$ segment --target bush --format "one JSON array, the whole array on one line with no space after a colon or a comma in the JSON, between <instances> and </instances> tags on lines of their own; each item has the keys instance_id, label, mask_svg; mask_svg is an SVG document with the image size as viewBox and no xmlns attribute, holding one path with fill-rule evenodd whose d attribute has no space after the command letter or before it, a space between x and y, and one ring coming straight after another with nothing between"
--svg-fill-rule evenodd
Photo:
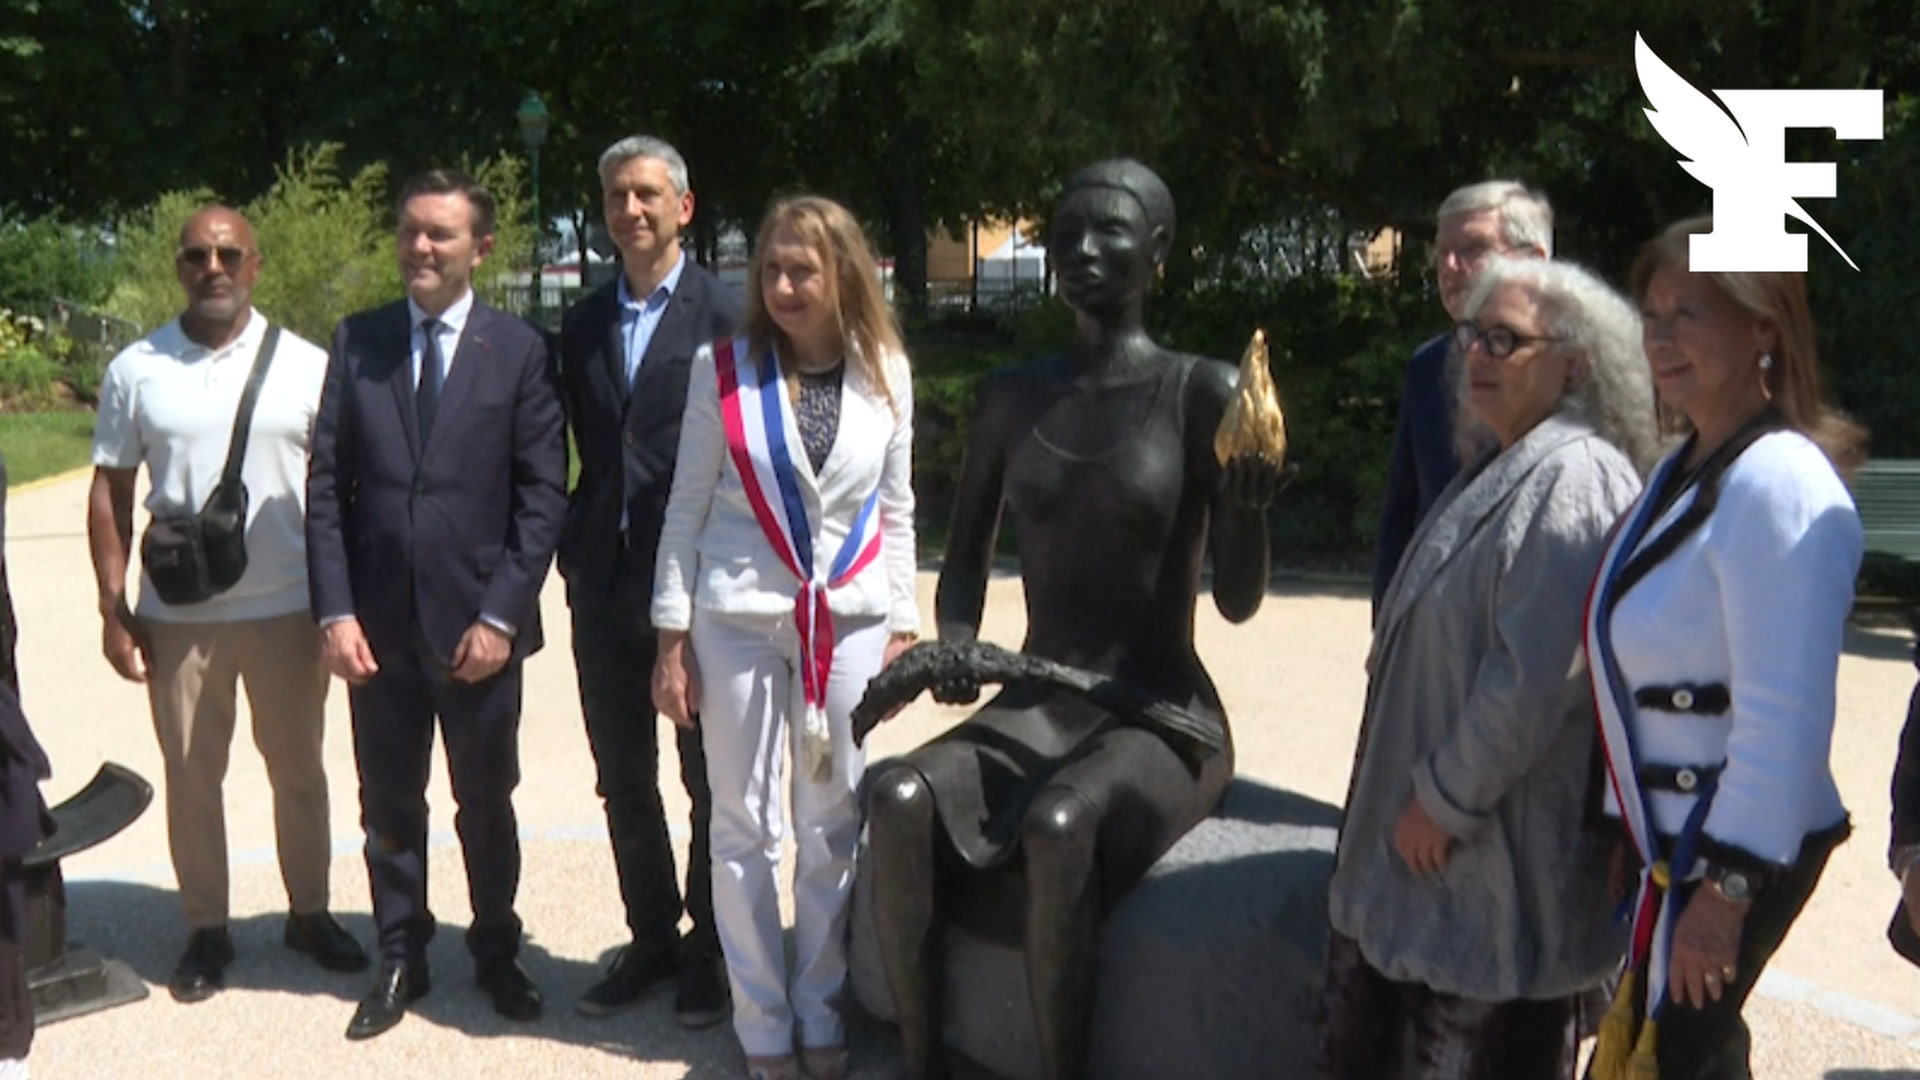
<instances>
[{"instance_id":1,"label":"bush","mask_svg":"<svg viewBox=\"0 0 1920 1080\"><path fill-rule=\"evenodd\" d=\"M1889 103L1884 141L1839 142L1840 197L1813 212L1829 220L1832 233L1861 268L1857 272L1816 237L1809 241L1809 288L1819 336L1820 359L1835 400L1870 428L1872 454L1884 457L1920 457L1920 426L1912 421L1920 412L1920 381L1913 378L1913 343L1920 338L1920 177L1920 96L1908 95Z\"/></svg>"},{"instance_id":2,"label":"bush","mask_svg":"<svg viewBox=\"0 0 1920 1080\"><path fill-rule=\"evenodd\" d=\"M59 359L51 352L43 323L38 317L18 314L0 307L0 401L14 409L27 409L49 404L56 400L61 374Z\"/></svg>"},{"instance_id":3,"label":"bush","mask_svg":"<svg viewBox=\"0 0 1920 1080\"><path fill-rule=\"evenodd\" d=\"M112 289L114 269L110 255L97 232L50 217L28 220L10 219L0 212L0 308L44 317L57 299L93 306L104 301Z\"/></svg>"},{"instance_id":4,"label":"bush","mask_svg":"<svg viewBox=\"0 0 1920 1080\"><path fill-rule=\"evenodd\" d=\"M337 172L338 146L327 145L290 156L272 188L243 208L257 235L264 260L253 302L266 316L310 341L326 346L339 319L347 314L388 302L400 294L401 286L394 255L390 213L386 207L387 173L384 165L369 165L343 184Z\"/></svg>"},{"instance_id":5,"label":"bush","mask_svg":"<svg viewBox=\"0 0 1920 1080\"><path fill-rule=\"evenodd\" d=\"M97 406L107 366L115 353L110 347L89 342L66 340L69 347L61 371L61 378L74 400L90 407Z\"/></svg>"}]
</instances>

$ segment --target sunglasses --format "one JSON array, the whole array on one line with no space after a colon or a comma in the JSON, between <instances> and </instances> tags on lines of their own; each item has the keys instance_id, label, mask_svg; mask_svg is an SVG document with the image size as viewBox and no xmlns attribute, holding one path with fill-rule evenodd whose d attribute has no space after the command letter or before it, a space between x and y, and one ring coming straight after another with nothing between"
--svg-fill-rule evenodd
<instances>
[{"instance_id":1,"label":"sunglasses","mask_svg":"<svg viewBox=\"0 0 1920 1080\"><path fill-rule=\"evenodd\" d=\"M1546 335L1525 335L1499 325L1482 329L1469 322L1460 322L1454 329L1454 340L1463 354L1469 351L1477 341L1490 358L1507 359L1518 349L1525 345L1541 342L1555 342L1565 340L1562 336Z\"/></svg>"},{"instance_id":2,"label":"sunglasses","mask_svg":"<svg viewBox=\"0 0 1920 1080\"><path fill-rule=\"evenodd\" d=\"M179 260L189 266L196 268L207 268L217 256L220 265L230 270L238 268L250 253L247 249L233 246L192 246L181 248L177 254Z\"/></svg>"}]
</instances>

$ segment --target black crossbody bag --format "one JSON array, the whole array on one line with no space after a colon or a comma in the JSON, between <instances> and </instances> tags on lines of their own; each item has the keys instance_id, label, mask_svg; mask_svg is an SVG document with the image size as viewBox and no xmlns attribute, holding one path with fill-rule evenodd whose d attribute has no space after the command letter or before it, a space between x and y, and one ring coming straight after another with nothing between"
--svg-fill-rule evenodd
<instances>
[{"instance_id":1,"label":"black crossbody bag","mask_svg":"<svg viewBox=\"0 0 1920 1080\"><path fill-rule=\"evenodd\" d=\"M239 404L226 462L219 482L198 512L155 515L142 537L141 554L144 570L162 600L174 606L205 602L236 585L247 566L245 535L250 500L241 476L255 406L280 335L280 326L270 324L260 347Z\"/></svg>"}]
</instances>

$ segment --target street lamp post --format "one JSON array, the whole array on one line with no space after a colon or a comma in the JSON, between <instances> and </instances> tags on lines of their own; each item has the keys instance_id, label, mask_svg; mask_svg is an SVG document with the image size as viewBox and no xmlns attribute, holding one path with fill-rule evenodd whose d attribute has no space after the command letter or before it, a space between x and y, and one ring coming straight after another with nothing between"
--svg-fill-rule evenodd
<instances>
[{"instance_id":1,"label":"street lamp post","mask_svg":"<svg viewBox=\"0 0 1920 1080\"><path fill-rule=\"evenodd\" d=\"M544 285L544 269L541 251L542 221L540 191L540 150L548 134L550 121L549 111L538 94L530 91L519 106L516 114L523 141L530 153L532 204L534 233L533 248L534 262L531 293L531 314L535 323L540 323L542 316Z\"/></svg>"}]
</instances>

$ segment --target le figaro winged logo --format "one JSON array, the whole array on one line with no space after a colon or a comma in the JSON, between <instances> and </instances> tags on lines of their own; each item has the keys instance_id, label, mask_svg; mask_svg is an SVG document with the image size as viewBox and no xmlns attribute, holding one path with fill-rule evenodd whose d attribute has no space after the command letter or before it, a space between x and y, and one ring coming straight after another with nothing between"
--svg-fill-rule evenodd
<instances>
[{"instance_id":1,"label":"le figaro winged logo","mask_svg":"<svg viewBox=\"0 0 1920 1080\"><path fill-rule=\"evenodd\" d=\"M1713 191L1713 232L1692 236L1688 264L1693 271L1806 271L1807 235L1787 232L1783 222L1788 215L1808 225L1856 270L1860 269L1822 225L1799 205L1798 198L1833 198L1836 193L1836 166L1826 162L1787 162L1784 132L1790 128L1831 128L1841 140L1878 140L1884 132L1881 90L1715 90L1710 98L1666 65L1636 33L1634 64L1650 107L1645 111L1657 133L1682 156L1681 167Z\"/></svg>"}]
</instances>

